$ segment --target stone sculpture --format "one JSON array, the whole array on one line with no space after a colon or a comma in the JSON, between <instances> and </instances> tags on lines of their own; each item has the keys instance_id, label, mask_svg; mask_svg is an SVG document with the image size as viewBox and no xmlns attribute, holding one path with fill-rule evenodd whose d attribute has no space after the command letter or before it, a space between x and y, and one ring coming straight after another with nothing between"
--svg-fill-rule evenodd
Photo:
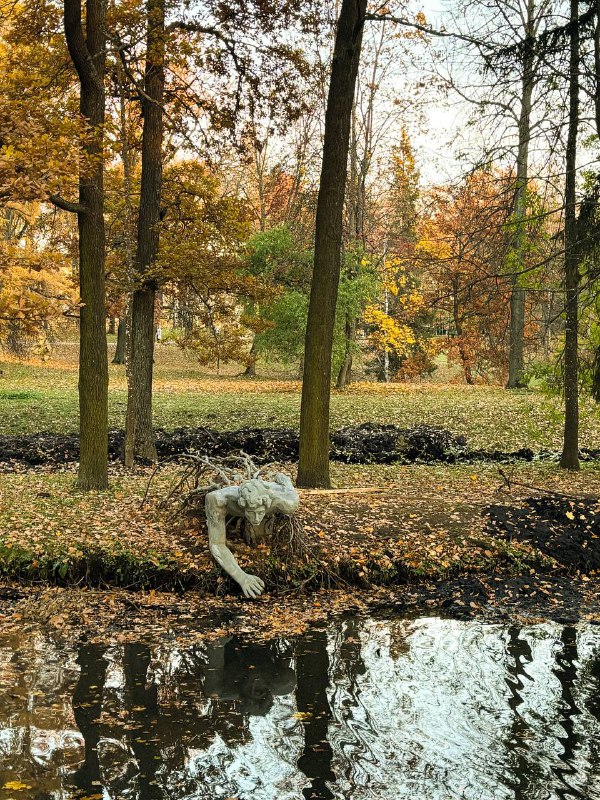
<instances>
[{"instance_id":1,"label":"stone sculpture","mask_svg":"<svg viewBox=\"0 0 600 800\"><path fill-rule=\"evenodd\" d=\"M243 518L249 523L251 540L254 544L265 537L265 519L277 514L290 515L297 511L299 503L299 496L289 477L282 473L276 473L271 481L258 478L249 479L238 485L231 485L208 492L205 498L205 508L209 539L210 552L219 565L238 583L246 597L255 598L262 594L266 586L259 577L243 572L227 544L226 531L227 519L233 517Z\"/></svg>"}]
</instances>

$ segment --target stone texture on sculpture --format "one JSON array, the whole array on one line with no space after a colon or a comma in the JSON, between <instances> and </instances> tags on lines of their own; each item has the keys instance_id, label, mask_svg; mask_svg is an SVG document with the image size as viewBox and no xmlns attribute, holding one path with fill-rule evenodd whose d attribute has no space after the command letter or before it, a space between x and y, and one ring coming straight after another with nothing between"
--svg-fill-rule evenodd
<instances>
[{"instance_id":1,"label":"stone texture on sculpture","mask_svg":"<svg viewBox=\"0 0 600 800\"><path fill-rule=\"evenodd\" d=\"M266 586L259 577L243 572L227 544L226 531L227 519L234 517L243 518L249 523L253 544L261 540L265 534L265 519L277 514L292 515L298 510L299 496L289 477L282 473L275 473L272 481L259 478L248 479L239 485L232 485L207 492L205 499L205 508L209 539L210 552L219 565L238 583L246 597L255 598L262 594Z\"/></svg>"}]
</instances>

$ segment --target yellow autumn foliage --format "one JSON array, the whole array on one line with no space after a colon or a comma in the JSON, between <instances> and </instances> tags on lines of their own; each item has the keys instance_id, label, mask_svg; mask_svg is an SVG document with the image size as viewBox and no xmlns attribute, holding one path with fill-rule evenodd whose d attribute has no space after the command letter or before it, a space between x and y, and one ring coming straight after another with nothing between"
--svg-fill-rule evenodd
<instances>
[{"instance_id":1,"label":"yellow autumn foliage","mask_svg":"<svg viewBox=\"0 0 600 800\"><path fill-rule=\"evenodd\" d=\"M375 348L394 352L401 356L405 356L409 354L412 347L416 341L413 331L409 326L398 322L376 306L370 305L364 310L364 321L373 328L370 336L371 342Z\"/></svg>"},{"instance_id":2,"label":"yellow autumn foliage","mask_svg":"<svg viewBox=\"0 0 600 800\"><path fill-rule=\"evenodd\" d=\"M439 260L449 260L452 256L452 250L448 242L441 238L434 238L426 235L417 243L416 252L422 256Z\"/></svg>"}]
</instances>

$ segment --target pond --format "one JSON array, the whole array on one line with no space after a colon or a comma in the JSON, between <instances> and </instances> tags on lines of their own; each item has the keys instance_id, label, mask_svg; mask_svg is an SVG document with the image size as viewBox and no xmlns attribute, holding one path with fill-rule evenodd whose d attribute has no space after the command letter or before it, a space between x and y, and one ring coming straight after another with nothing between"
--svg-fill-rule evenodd
<instances>
[{"instance_id":1,"label":"pond","mask_svg":"<svg viewBox=\"0 0 600 800\"><path fill-rule=\"evenodd\" d=\"M191 648L172 643L83 644L71 649L42 630L0 635L0 799L115 798L181 800L187 798L265 800L414 798L420 800L534 798L600 798L600 627L547 623L522 627L428 618L411 620L349 617L294 639L255 643L224 637Z\"/></svg>"}]
</instances>

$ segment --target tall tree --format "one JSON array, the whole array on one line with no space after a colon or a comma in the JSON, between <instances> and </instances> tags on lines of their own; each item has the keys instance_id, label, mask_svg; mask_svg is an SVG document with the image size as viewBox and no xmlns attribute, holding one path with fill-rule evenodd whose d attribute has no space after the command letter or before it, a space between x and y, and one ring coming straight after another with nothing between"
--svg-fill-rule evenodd
<instances>
[{"instance_id":1,"label":"tall tree","mask_svg":"<svg viewBox=\"0 0 600 800\"><path fill-rule=\"evenodd\" d=\"M524 37L522 51L522 64L520 110L518 124L518 140L516 166L516 175L512 221L512 258L510 263L513 268L510 308L509 353L509 370L507 388L517 388L523 386L524 358L525 304L526 297L521 271L523 266L526 242L527 189L528 183L529 149L531 134L531 116L534 87L537 79L535 40L541 14L536 13L535 0L527 0L524 22ZM544 12L547 3L543 3L540 11Z\"/></svg>"},{"instance_id":2,"label":"tall tree","mask_svg":"<svg viewBox=\"0 0 600 800\"><path fill-rule=\"evenodd\" d=\"M444 187L431 193L428 204L434 212L420 226L421 237L416 250L427 272L431 293L430 302L441 324L448 326L448 355L457 356L467 384L473 384L477 374L490 373L505 365L505 348L504 335L507 325L507 286L502 274L506 256L506 246L504 226L510 201L511 179L495 171L481 170L474 173L458 187Z\"/></svg>"},{"instance_id":3,"label":"tall tree","mask_svg":"<svg viewBox=\"0 0 600 800\"><path fill-rule=\"evenodd\" d=\"M374 156L375 133L374 126L376 96L380 88L380 61L387 36L386 26L382 25L374 44L372 62L369 66L368 77L364 82L365 91L361 93L361 80L356 92L351 117L349 169L346 203L347 207L348 225L347 239L351 242L356 241L366 246L366 225L367 179ZM346 311L344 325L345 345L344 356L337 375L336 388L343 390L351 381L354 351L358 320L354 308L348 307ZM350 283L356 276L351 268L346 275ZM362 138L362 148L359 147L359 138Z\"/></svg>"},{"instance_id":4,"label":"tall tree","mask_svg":"<svg viewBox=\"0 0 600 800\"><path fill-rule=\"evenodd\" d=\"M135 78L135 62L140 49L130 25L123 24L121 34L114 37L127 75L139 96L143 112L142 175L138 239L135 266L138 282L132 301L130 371L126 428L125 461L130 464L138 457L151 460L156 458L152 420L152 382L154 339L153 307L159 280L153 267L158 249L159 234L164 102L168 102L171 152L189 145L198 149L190 130L198 131L205 142L207 154L226 133L239 135L245 119L243 97L257 114L267 108L275 115L276 111L287 119L293 119L303 107L296 81L304 72L305 66L299 48L281 44L275 34L303 19L304 6L291 0L281 0L274 4L265 4L260 0L249 3L212 1L196 7L197 16L190 18L186 2L173 4L169 11L183 15L165 26L165 0L147 0L147 28L144 79L140 81ZM165 99L165 71L169 74L168 95Z\"/></svg>"},{"instance_id":5,"label":"tall tree","mask_svg":"<svg viewBox=\"0 0 600 800\"><path fill-rule=\"evenodd\" d=\"M564 262L565 312L564 387L565 414L563 448L560 463L561 467L573 470L579 470L579 457L578 453L579 435L578 358L579 264L577 219L576 218L576 180L577 140L579 124L579 82L580 60L579 0L570 0L569 61L569 109L565 172L565 228L564 232L565 248Z\"/></svg>"},{"instance_id":6,"label":"tall tree","mask_svg":"<svg viewBox=\"0 0 600 800\"><path fill-rule=\"evenodd\" d=\"M80 457L78 484L83 489L104 489L108 484L108 363L105 322L105 247L103 161L105 106L105 89L104 85L106 53L105 24L105 0L86 0L85 27L82 18L81 0L64 0L64 27L67 46L80 83L80 113L90 128L84 140L85 164L80 173L78 205L65 204L70 211L77 210L79 239L79 276L81 301L79 371Z\"/></svg>"},{"instance_id":7,"label":"tall tree","mask_svg":"<svg viewBox=\"0 0 600 800\"><path fill-rule=\"evenodd\" d=\"M329 460L329 420L331 363L336 307L340 274L343 215L352 109L360 56L367 0L342 0L337 28L326 113L322 168L317 206L314 263L305 344L305 365L301 409L298 485L309 487L330 487Z\"/></svg>"},{"instance_id":8,"label":"tall tree","mask_svg":"<svg viewBox=\"0 0 600 800\"><path fill-rule=\"evenodd\" d=\"M131 346L128 370L128 394L125 442L125 466L133 466L136 457L152 461L156 460L156 449L152 424L152 381L154 354L154 311L157 283L151 272L158 253L163 154L163 101L165 82L165 0L147 0L147 42L144 87L140 94L143 122L142 149L142 166L135 264L137 283L131 302Z\"/></svg>"},{"instance_id":9,"label":"tall tree","mask_svg":"<svg viewBox=\"0 0 600 800\"><path fill-rule=\"evenodd\" d=\"M459 0L455 22L462 49L453 48L455 53L463 51L482 65L480 70L464 70L464 60L458 58L456 79L446 78L460 97L473 103L476 117L471 122L482 128L488 141L478 159L480 163L499 160L514 160L515 170L512 207L508 229L508 249L505 270L510 289L510 312L507 389L523 386L527 291L526 282L527 231L528 217L527 200L530 165L530 144L533 137L552 136L549 130L556 120L556 114L551 112L551 80L546 86L546 98L536 89L549 64L548 54L540 44L556 11L556 5L549 0L518 0L508 3L503 0ZM472 77L482 75L482 80Z\"/></svg>"}]
</instances>

